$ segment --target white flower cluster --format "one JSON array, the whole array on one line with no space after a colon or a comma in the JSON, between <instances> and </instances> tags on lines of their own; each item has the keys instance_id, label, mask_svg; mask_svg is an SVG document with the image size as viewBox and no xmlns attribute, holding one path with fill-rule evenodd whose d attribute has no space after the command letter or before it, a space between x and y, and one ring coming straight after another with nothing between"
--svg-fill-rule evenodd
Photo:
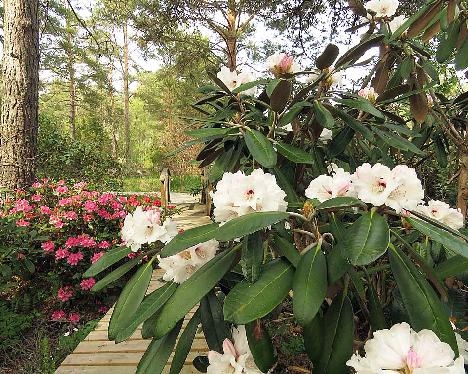
<instances>
[{"instance_id":1,"label":"white flower cluster","mask_svg":"<svg viewBox=\"0 0 468 374\"><path fill-rule=\"evenodd\" d=\"M207 374L259 374L263 373L256 366L251 352L249 347L245 329L245 326L241 325L236 328L233 328L232 335L234 345L229 339L225 339L223 343L223 355L215 351L211 351L208 353L209 365L207 369Z\"/></svg>"},{"instance_id":2,"label":"white flower cluster","mask_svg":"<svg viewBox=\"0 0 468 374\"><path fill-rule=\"evenodd\" d=\"M365 5L366 9L370 12L374 13L376 17L380 18L381 17L391 17L395 14L397 9L399 5L399 0L369 0Z\"/></svg>"},{"instance_id":3,"label":"white flower cluster","mask_svg":"<svg viewBox=\"0 0 468 374\"><path fill-rule=\"evenodd\" d=\"M354 368L357 374L398 373L427 374L464 374L464 360L462 356L455 359L455 354L449 345L441 341L432 330L422 330L416 333L407 323L395 324L391 328L374 332L373 338L367 341L364 347L365 351L364 358L355 353L346 364Z\"/></svg>"},{"instance_id":4,"label":"white flower cluster","mask_svg":"<svg viewBox=\"0 0 468 374\"><path fill-rule=\"evenodd\" d=\"M452 208L444 202L440 201L430 200L427 205L419 205L415 210L444 224L454 229L461 229L464 225L464 219L460 209L456 209Z\"/></svg>"},{"instance_id":5,"label":"white flower cluster","mask_svg":"<svg viewBox=\"0 0 468 374\"><path fill-rule=\"evenodd\" d=\"M295 62L293 57L283 53L276 52L276 53L270 56L266 60L266 65L269 70L276 76L281 76L287 74L293 74L298 72L302 69L297 62Z\"/></svg>"},{"instance_id":6,"label":"white flower cluster","mask_svg":"<svg viewBox=\"0 0 468 374\"><path fill-rule=\"evenodd\" d=\"M165 272L162 278L166 281L173 281L180 284L189 279L192 274L210 260L215 257L216 252L219 248L219 243L213 239L189 248L173 256L162 258L158 255L159 265Z\"/></svg>"},{"instance_id":7,"label":"white flower cluster","mask_svg":"<svg viewBox=\"0 0 468 374\"><path fill-rule=\"evenodd\" d=\"M230 69L226 67L222 67L220 71L217 74L217 78L221 80L226 86L229 90L233 90L241 85L255 80L254 76L248 72L242 72L238 73L235 71L230 71ZM243 91L244 94L249 95L255 95L256 91L256 86L247 90Z\"/></svg>"},{"instance_id":8,"label":"white flower cluster","mask_svg":"<svg viewBox=\"0 0 468 374\"><path fill-rule=\"evenodd\" d=\"M378 163L372 166L366 163L356 169L355 173L351 174L333 164L330 171L332 175L321 175L311 181L305 192L306 198L317 199L322 202L332 198L345 196L356 197L362 201L377 206L385 205L394 209L398 212L406 210L414 210L439 221L454 229L458 229L464 226L463 215L459 210L451 208L444 202L431 200L427 205L423 205L424 193L422 185L414 169L403 165L399 165L392 169Z\"/></svg>"},{"instance_id":9,"label":"white flower cluster","mask_svg":"<svg viewBox=\"0 0 468 374\"><path fill-rule=\"evenodd\" d=\"M367 88L367 87L360 90L359 89L358 95L372 102L375 102L378 96L373 87Z\"/></svg>"},{"instance_id":10,"label":"white flower cluster","mask_svg":"<svg viewBox=\"0 0 468 374\"><path fill-rule=\"evenodd\" d=\"M132 214L129 213L125 218L121 233L121 237L124 243L128 246L135 252L139 250L143 244L149 244L158 241L165 243L169 242L172 238L176 236L178 232L176 224L172 220L168 219L161 223L161 212L156 209L148 210L144 211L139 205Z\"/></svg>"},{"instance_id":11,"label":"white flower cluster","mask_svg":"<svg viewBox=\"0 0 468 374\"><path fill-rule=\"evenodd\" d=\"M278 186L274 175L265 172L261 169L255 169L250 175L246 175L241 171L234 173L225 173L216 186L216 191L212 193L213 203L215 207L214 214L216 222L225 222L237 217L254 212L279 211L286 211L288 203L284 200L287 194Z\"/></svg>"}]
</instances>

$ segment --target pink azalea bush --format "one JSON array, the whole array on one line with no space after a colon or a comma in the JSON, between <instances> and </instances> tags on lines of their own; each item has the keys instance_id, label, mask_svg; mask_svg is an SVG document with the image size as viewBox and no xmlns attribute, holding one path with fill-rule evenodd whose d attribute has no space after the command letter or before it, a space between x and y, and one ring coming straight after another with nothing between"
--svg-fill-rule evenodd
<instances>
[{"instance_id":1,"label":"pink azalea bush","mask_svg":"<svg viewBox=\"0 0 468 374\"><path fill-rule=\"evenodd\" d=\"M91 291L96 282L115 268L115 266L100 274L99 279L91 278L83 278L83 273L109 250L121 245L120 232L125 216L139 206L145 209L161 207L161 200L151 196L120 196L114 193L105 193L87 190L85 182L70 184L62 180L54 182L45 179L34 183L29 191L20 190L0 200L0 241L8 249L6 259L1 263L0 276L3 283L18 283L21 293L38 294L37 289L41 290L40 300L36 301L51 320L73 323L78 323L84 312L92 311L100 313L106 312L120 284L96 294ZM163 215L169 215L175 211L173 206L166 210L160 208Z\"/></svg>"}]
</instances>

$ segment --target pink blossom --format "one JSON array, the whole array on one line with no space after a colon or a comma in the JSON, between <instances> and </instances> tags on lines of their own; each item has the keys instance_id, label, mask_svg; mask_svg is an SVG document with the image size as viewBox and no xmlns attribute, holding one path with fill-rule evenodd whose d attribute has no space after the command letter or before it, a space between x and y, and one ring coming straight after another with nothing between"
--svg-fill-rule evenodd
<instances>
[{"instance_id":1,"label":"pink blossom","mask_svg":"<svg viewBox=\"0 0 468 374\"><path fill-rule=\"evenodd\" d=\"M55 257L57 261L58 260L66 258L70 255L69 254L68 250L63 248L59 248L55 253Z\"/></svg>"},{"instance_id":2,"label":"pink blossom","mask_svg":"<svg viewBox=\"0 0 468 374\"><path fill-rule=\"evenodd\" d=\"M94 254L91 259L91 263L93 264L99 260L105 253L106 252L102 251L100 252L94 253Z\"/></svg>"},{"instance_id":3,"label":"pink blossom","mask_svg":"<svg viewBox=\"0 0 468 374\"><path fill-rule=\"evenodd\" d=\"M80 260L81 261L84 258L83 253L79 251L80 252L74 253L70 253L67 259L67 263L73 266L76 266Z\"/></svg>"},{"instance_id":4,"label":"pink blossom","mask_svg":"<svg viewBox=\"0 0 468 374\"><path fill-rule=\"evenodd\" d=\"M59 206L64 206L71 205L73 203L72 199L68 197L69 198L64 198L59 200L58 203Z\"/></svg>"},{"instance_id":5,"label":"pink blossom","mask_svg":"<svg viewBox=\"0 0 468 374\"><path fill-rule=\"evenodd\" d=\"M89 200L87 200L84 204L84 208L89 212L93 212L97 210L98 206L96 202Z\"/></svg>"},{"instance_id":6,"label":"pink blossom","mask_svg":"<svg viewBox=\"0 0 468 374\"><path fill-rule=\"evenodd\" d=\"M49 221L52 224L57 228L61 228L65 225L64 224L61 220L61 219L56 216L52 216L51 214Z\"/></svg>"},{"instance_id":7,"label":"pink blossom","mask_svg":"<svg viewBox=\"0 0 468 374\"><path fill-rule=\"evenodd\" d=\"M32 184L32 187L37 189L42 187L42 184L40 182L36 182Z\"/></svg>"},{"instance_id":8,"label":"pink blossom","mask_svg":"<svg viewBox=\"0 0 468 374\"><path fill-rule=\"evenodd\" d=\"M52 212L51 208L50 208L47 206L41 206L40 209L43 214L52 214Z\"/></svg>"},{"instance_id":9,"label":"pink blossom","mask_svg":"<svg viewBox=\"0 0 468 374\"><path fill-rule=\"evenodd\" d=\"M41 195L37 194L33 195L32 194L31 199L36 202L37 202L41 201L42 197Z\"/></svg>"},{"instance_id":10,"label":"pink blossom","mask_svg":"<svg viewBox=\"0 0 468 374\"><path fill-rule=\"evenodd\" d=\"M111 207L115 210L119 210L123 207L121 203L116 200L113 200L110 205L111 205Z\"/></svg>"},{"instance_id":11,"label":"pink blossom","mask_svg":"<svg viewBox=\"0 0 468 374\"><path fill-rule=\"evenodd\" d=\"M63 185L59 185L55 190L56 193L61 194L65 193L69 190L68 189L67 187Z\"/></svg>"},{"instance_id":12,"label":"pink blossom","mask_svg":"<svg viewBox=\"0 0 468 374\"><path fill-rule=\"evenodd\" d=\"M63 302L65 302L67 301L74 296L74 292L71 286L64 286L66 287L59 288L57 295L59 299Z\"/></svg>"},{"instance_id":13,"label":"pink blossom","mask_svg":"<svg viewBox=\"0 0 468 374\"><path fill-rule=\"evenodd\" d=\"M68 220L76 220L78 217L77 213L73 211L68 211L63 214L63 217Z\"/></svg>"},{"instance_id":14,"label":"pink blossom","mask_svg":"<svg viewBox=\"0 0 468 374\"><path fill-rule=\"evenodd\" d=\"M89 214L83 214L83 220L86 222L90 222L93 218L93 216Z\"/></svg>"},{"instance_id":15,"label":"pink blossom","mask_svg":"<svg viewBox=\"0 0 468 374\"><path fill-rule=\"evenodd\" d=\"M126 256L130 259L132 259L138 256L138 253L136 252L131 252Z\"/></svg>"},{"instance_id":16,"label":"pink blossom","mask_svg":"<svg viewBox=\"0 0 468 374\"><path fill-rule=\"evenodd\" d=\"M104 240L105 241L101 241L98 245L98 248L102 249L106 249L110 247L110 246L109 242Z\"/></svg>"},{"instance_id":17,"label":"pink blossom","mask_svg":"<svg viewBox=\"0 0 468 374\"><path fill-rule=\"evenodd\" d=\"M98 215L103 218L106 219L111 219L112 217L110 213L103 209L99 209L101 210L98 210Z\"/></svg>"},{"instance_id":18,"label":"pink blossom","mask_svg":"<svg viewBox=\"0 0 468 374\"><path fill-rule=\"evenodd\" d=\"M42 249L46 252L53 252L55 248L55 246L54 242L50 241L48 241L41 244Z\"/></svg>"},{"instance_id":19,"label":"pink blossom","mask_svg":"<svg viewBox=\"0 0 468 374\"><path fill-rule=\"evenodd\" d=\"M22 219L20 219L16 221L16 225L19 227L25 227L30 226L31 223L29 221Z\"/></svg>"},{"instance_id":20,"label":"pink blossom","mask_svg":"<svg viewBox=\"0 0 468 374\"><path fill-rule=\"evenodd\" d=\"M83 279L80 284L81 289L84 290L89 290L94 286L96 282L94 278L89 278L87 279Z\"/></svg>"},{"instance_id":21,"label":"pink blossom","mask_svg":"<svg viewBox=\"0 0 468 374\"><path fill-rule=\"evenodd\" d=\"M62 319L65 318L66 313L62 310L57 310L52 313L51 318L52 320L57 321Z\"/></svg>"},{"instance_id":22,"label":"pink blossom","mask_svg":"<svg viewBox=\"0 0 468 374\"><path fill-rule=\"evenodd\" d=\"M27 212L33 209L34 208L30 205L28 200L24 199L20 199L16 201L15 205L16 211L23 212Z\"/></svg>"},{"instance_id":23,"label":"pink blossom","mask_svg":"<svg viewBox=\"0 0 468 374\"><path fill-rule=\"evenodd\" d=\"M73 185L74 188L80 190L84 189L87 185L87 183L83 181L79 182L78 182Z\"/></svg>"},{"instance_id":24,"label":"pink blossom","mask_svg":"<svg viewBox=\"0 0 468 374\"><path fill-rule=\"evenodd\" d=\"M69 317L70 322L77 323L80 321L80 315L77 313L71 313L70 312Z\"/></svg>"},{"instance_id":25,"label":"pink blossom","mask_svg":"<svg viewBox=\"0 0 468 374\"><path fill-rule=\"evenodd\" d=\"M65 245L66 248L71 248L75 246L78 246L81 242L81 240L77 237L70 237L66 240Z\"/></svg>"}]
</instances>

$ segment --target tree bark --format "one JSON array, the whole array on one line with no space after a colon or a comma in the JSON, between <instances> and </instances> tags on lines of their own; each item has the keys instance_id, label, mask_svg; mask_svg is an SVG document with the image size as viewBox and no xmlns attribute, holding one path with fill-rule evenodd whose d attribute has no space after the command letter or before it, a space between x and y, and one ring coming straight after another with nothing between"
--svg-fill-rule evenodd
<instances>
[{"instance_id":1,"label":"tree bark","mask_svg":"<svg viewBox=\"0 0 468 374\"><path fill-rule=\"evenodd\" d=\"M76 89L75 66L75 57L73 51L73 37L72 33L70 29L71 26L67 16L66 24L67 30L67 43L66 47L67 61L67 66L69 82L69 121L70 135L73 140L77 139L76 138ZM67 2L65 2L65 6L67 6Z\"/></svg>"},{"instance_id":2,"label":"tree bark","mask_svg":"<svg viewBox=\"0 0 468 374\"><path fill-rule=\"evenodd\" d=\"M237 18L238 14L236 9L235 2L230 2L228 6L227 17L228 23L226 39L228 63L227 66L231 71L235 70L237 66Z\"/></svg>"},{"instance_id":3,"label":"tree bark","mask_svg":"<svg viewBox=\"0 0 468 374\"><path fill-rule=\"evenodd\" d=\"M124 39L124 66L123 77L124 105L124 121L125 143L125 148L124 155L126 161L129 161L131 153L131 143L129 109L129 57L128 34L128 21L126 20L123 27Z\"/></svg>"},{"instance_id":4,"label":"tree bark","mask_svg":"<svg viewBox=\"0 0 468 374\"><path fill-rule=\"evenodd\" d=\"M118 150L117 132L118 130L117 126L117 122L115 118L115 101L113 85L113 65L111 64L110 70L108 76L108 88L110 100L110 105L108 118L110 126L112 132L111 137L111 148L112 156L115 160L117 158Z\"/></svg>"},{"instance_id":5,"label":"tree bark","mask_svg":"<svg viewBox=\"0 0 468 374\"><path fill-rule=\"evenodd\" d=\"M458 187L457 206L461 211L466 221L467 213L468 189L468 153L462 153L460 156L460 172L458 182Z\"/></svg>"},{"instance_id":6,"label":"tree bark","mask_svg":"<svg viewBox=\"0 0 468 374\"><path fill-rule=\"evenodd\" d=\"M38 109L39 57L39 27L38 12L39 0L3 0L4 11L3 24L4 36L2 70L2 98L0 132L0 185L12 189L28 187L35 180L35 168L37 149Z\"/></svg>"}]
</instances>

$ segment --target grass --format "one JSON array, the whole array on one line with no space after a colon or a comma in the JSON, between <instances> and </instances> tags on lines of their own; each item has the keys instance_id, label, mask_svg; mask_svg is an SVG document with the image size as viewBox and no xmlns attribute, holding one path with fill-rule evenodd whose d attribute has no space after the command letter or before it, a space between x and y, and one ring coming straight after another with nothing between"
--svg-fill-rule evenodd
<instances>
[{"instance_id":1,"label":"grass","mask_svg":"<svg viewBox=\"0 0 468 374\"><path fill-rule=\"evenodd\" d=\"M124 180L124 191L131 192L159 192L160 188L159 176L140 176L138 177L126 177ZM173 176L171 179L171 190L174 192L182 192L195 194L201 191L202 185L200 176L196 175L185 175L183 176Z\"/></svg>"}]
</instances>

